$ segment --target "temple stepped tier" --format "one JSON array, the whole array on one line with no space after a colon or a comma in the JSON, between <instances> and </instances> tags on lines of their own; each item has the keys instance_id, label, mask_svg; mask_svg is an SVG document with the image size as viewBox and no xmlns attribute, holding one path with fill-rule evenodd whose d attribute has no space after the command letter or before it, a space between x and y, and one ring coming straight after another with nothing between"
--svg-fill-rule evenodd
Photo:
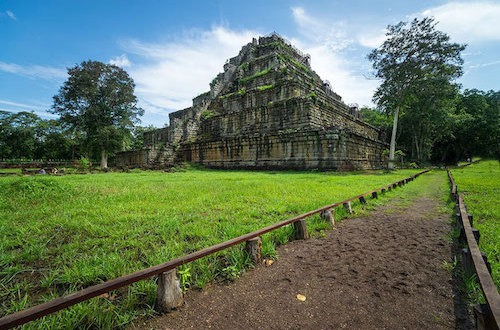
<instances>
[{"instance_id":1,"label":"temple stepped tier","mask_svg":"<svg viewBox=\"0 0 500 330\"><path fill-rule=\"evenodd\" d=\"M332 91L329 83L322 80L310 67L310 57L298 50L276 33L253 41L243 47L237 56L228 60L224 66L224 71L216 76L211 83L209 91L193 99L193 106L170 114L170 126L147 134L143 150L122 153L117 156L117 164L123 166L166 166L185 161L200 163L210 167L227 168L300 169L336 169L343 170L377 168L382 167L382 152L386 147L380 131L359 119L357 109L344 104L340 96Z\"/></svg>"}]
</instances>

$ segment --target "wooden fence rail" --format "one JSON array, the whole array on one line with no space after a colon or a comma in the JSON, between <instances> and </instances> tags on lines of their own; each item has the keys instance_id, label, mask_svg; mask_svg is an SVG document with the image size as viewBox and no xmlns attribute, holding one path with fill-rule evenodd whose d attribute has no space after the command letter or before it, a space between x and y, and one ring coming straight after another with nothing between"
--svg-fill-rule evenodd
<instances>
[{"instance_id":1,"label":"wooden fence rail","mask_svg":"<svg viewBox=\"0 0 500 330\"><path fill-rule=\"evenodd\" d=\"M180 266L238 244L251 240L264 234L290 224L294 224L300 222L304 225L303 220L308 217L328 211L336 207L348 205L350 211L350 202L358 200L362 203L366 203L365 196L377 197L378 192L383 192L390 190L414 180L414 179L430 170L425 170L404 179L371 191L366 192L357 196L316 209L290 219L282 221L258 230L203 249L166 262L89 287L76 292L32 307L0 318L0 329L7 329L24 324L81 302L111 291L118 289L144 279L171 271Z\"/></svg>"},{"instance_id":2,"label":"wooden fence rail","mask_svg":"<svg viewBox=\"0 0 500 330\"><path fill-rule=\"evenodd\" d=\"M500 296L491 276L489 264L486 257L480 250L478 245L479 239L479 231L473 228L472 217L468 213L462 195L458 193L458 187L455 183L452 173L448 170L448 175L451 186L451 194L453 198L457 203L456 207L457 213L457 225L461 233L461 237L466 243L468 248L462 250L462 264L466 273L472 274L476 274L479 283L485 298L486 303L475 306L474 310L477 329L500 329Z\"/></svg>"}]
</instances>

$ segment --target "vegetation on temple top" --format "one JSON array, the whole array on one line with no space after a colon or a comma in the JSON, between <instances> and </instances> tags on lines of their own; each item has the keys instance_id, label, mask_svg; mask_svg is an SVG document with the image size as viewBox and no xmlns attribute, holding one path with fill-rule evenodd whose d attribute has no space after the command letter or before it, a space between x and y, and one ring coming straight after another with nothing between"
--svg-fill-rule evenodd
<instances>
[{"instance_id":1,"label":"vegetation on temple top","mask_svg":"<svg viewBox=\"0 0 500 330\"><path fill-rule=\"evenodd\" d=\"M275 86L274 84L271 84L267 85L262 85L257 87L257 90L260 91L264 91L269 90L274 88Z\"/></svg>"},{"instance_id":2,"label":"vegetation on temple top","mask_svg":"<svg viewBox=\"0 0 500 330\"><path fill-rule=\"evenodd\" d=\"M249 76L239 79L239 82L242 84L246 83L249 81L254 79L265 75L271 72L271 68L268 68L261 71L257 72L254 74L250 76Z\"/></svg>"}]
</instances>

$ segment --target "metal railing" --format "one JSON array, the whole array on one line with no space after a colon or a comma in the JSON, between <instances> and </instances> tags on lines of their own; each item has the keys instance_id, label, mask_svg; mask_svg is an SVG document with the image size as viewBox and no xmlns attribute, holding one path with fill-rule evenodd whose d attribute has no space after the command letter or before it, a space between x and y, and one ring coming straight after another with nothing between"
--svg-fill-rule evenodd
<instances>
[{"instance_id":1,"label":"metal railing","mask_svg":"<svg viewBox=\"0 0 500 330\"><path fill-rule=\"evenodd\" d=\"M472 216L468 214L467 209L462 196L458 191L458 187L455 182L451 172L447 170L451 186L451 196L457 202L456 206L457 224L458 228L461 232L461 237L469 247L462 250L462 264L466 272L470 274L476 274L480 286L485 298L485 304L475 306L474 310L476 321L476 325L478 329L500 329L500 296L497 288L494 283L490 273L491 269L486 257L480 250L478 244L480 235L478 230L473 228L473 220Z\"/></svg>"},{"instance_id":2,"label":"metal railing","mask_svg":"<svg viewBox=\"0 0 500 330\"><path fill-rule=\"evenodd\" d=\"M377 197L378 192L382 193L412 181L417 177L429 171L425 170L406 178L374 190L369 191L351 198L325 206L263 228L258 230L232 239L157 265L92 286L73 293L32 307L0 318L0 329L7 329L24 324L76 304L108 292L127 286L131 284L172 270L180 266L217 252L247 241L282 227L305 219L309 217L348 203L358 200L362 203L366 203L365 196Z\"/></svg>"}]
</instances>

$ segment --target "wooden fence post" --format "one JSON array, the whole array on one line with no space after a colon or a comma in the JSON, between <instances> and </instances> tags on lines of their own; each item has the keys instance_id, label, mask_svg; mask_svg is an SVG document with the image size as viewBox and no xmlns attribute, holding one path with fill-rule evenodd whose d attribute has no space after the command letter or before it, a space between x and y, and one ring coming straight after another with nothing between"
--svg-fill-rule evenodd
<instances>
[{"instance_id":1,"label":"wooden fence post","mask_svg":"<svg viewBox=\"0 0 500 330\"><path fill-rule=\"evenodd\" d=\"M467 247L461 250L461 254L462 258L461 258L463 270L467 276L471 276L474 272L474 267L471 254Z\"/></svg>"},{"instance_id":2,"label":"wooden fence post","mask_svg":"<svg viewBox=\"0 0 500 330\"><path fill-rule=\"evenodd\" d=\"M361 204L366 204L366 200L365 200L364 196L360 196L362 197L359 197L359 200Z\"/></svg>"},{"instance_id":3,"label":"wooden fence post","mask_svg":"<svg viewBox=\"0 0 500 330\"><path fill-rule=\"evenodd\" d=\"M296 239L308 239L309 237L307 230L307 228L306 223L304 219L292 223L294 224L295 231L295 235Z\"/></svg>"},{"instance_id":4,"label":"wooden fence post","mask_svg":"<svg viewBox=\"0 0 500 330\"><path fill-rule=\"evenodd\" d=\"M162 312L168 312L176 308L181 306L184 302L183 293L180 287L180 282L176 275L176 269L169 271L158 275L157 290L157 295L158 309Z\"/></svg>"},{"instance_id":5,"label":"wooden fence post","mask_svg":"<svg viewBox=\"0 0 500 330\"><path fill-rule=\"evenodd\" d=\"M330 210L326 210L321 213L321 217L326 221L327 221L333 228L335 223L334 216L334 209L328 209Z\"/></svg>"},{"instance_id":6,"label":"wooden fence post","mask_svg":"<svg viewBox=\"0 0 500 330\"><path fill-rule=\"evenodd\" d=\"M474 306L474 315L476 323L476 328L479 330L493 329L497 328L491 310L487 304L478 304Z\"/></svg>"},{"instance_id":7,"label":"wooden fence post","mask_svg":"<svg viewBox=\"0 0 500 330\"><path fill-rule=\"evenodd\" d=\"M477 244L479 245L480 237L480 231L478 229L474 228L472 228L472 232L473 234Z\"/></svg>"},{"instance_id":8,"label":"wooden fence post","mask_svg":"<svg viewBox=\"0 0 500 330\"><path fill-rule=\"evenodd\" d=\"M343 206L346 210L348 214L352 214L353 212L351 204L351 202L345 202L347 203L343 203Z\"/></svg>"},{"instance_id":9,"label":"wooden fence post","mask_svg":"<svg viewBox=\"0 0 500 330\"><path fill-rule=\"evenodd\" d=\"M254 265L258 264L262 262L262 241L260 237L256 237L246 241L245 250L246 252L250 257Z\"/></svg>"},{"instance_id":10,"label":"wooden fence post","mask_svg":"<svg viewBox=\"0 0 500 330\"><path fill-rule=\"evenodd\" d=\"M373 199L377 199L378 198L378 194L375 190L373 193L372 191L372 197Z\"/></svg>"},{"instance_id":11,"label":"wooden fence post","mask_svg":"<svg viewBox=\"0 0 500 330\"><path fill-rule=\"evenodd\" d=\"M486 266L488 271L490 274L491 276L492 271L490 262L488 260L487 255L483 252L481 252L481 255L484 262Z\"/></svg>"}]
</instances>

